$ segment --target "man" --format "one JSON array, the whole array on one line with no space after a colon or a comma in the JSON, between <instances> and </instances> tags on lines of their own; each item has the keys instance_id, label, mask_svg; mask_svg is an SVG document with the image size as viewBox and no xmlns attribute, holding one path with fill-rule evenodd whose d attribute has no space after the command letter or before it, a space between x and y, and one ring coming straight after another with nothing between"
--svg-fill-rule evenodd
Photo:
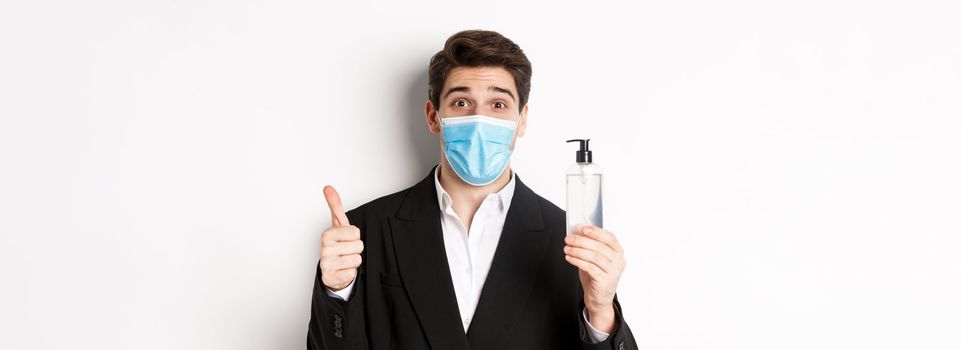
<instances>
[{"instance_id":1,"label":"man","mask_svg":"<svg viewBox=\"0 0 961 350\"><path fill-rule=\"evenodd\" d=\"M517 44L495 32L472 30L455 33L431 60L429 71L429 97L424 106L428 131L439 136L442 150L439 163L423 180L408 189L374 200L344 214L339 194L329 185L324 190L334 225L322 233L320 261L314 289L307 341L307 349L637 349L636 342L622 315L615 291L625 264L624 253L614 234L601 228L586 225L567 235L564 211L530 190L508 166L516 139L525 133L532 66Z\"/></svg>"}]
</instances>

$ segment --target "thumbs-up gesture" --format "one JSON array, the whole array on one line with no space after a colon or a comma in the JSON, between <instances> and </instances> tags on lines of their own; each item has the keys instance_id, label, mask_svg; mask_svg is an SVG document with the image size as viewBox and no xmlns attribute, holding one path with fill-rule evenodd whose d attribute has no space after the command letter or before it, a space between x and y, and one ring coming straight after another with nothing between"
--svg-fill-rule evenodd
<instances>
[{"instance_id":1,"label":"thumbs-up gesture","mask_svg":"<svg viewBox=\"0 0 961 350\"><path fill-rule=\"evenodd\" d=\"M350 224L344 212L339 194L332 186L325 186L323 191L331 213L333 226L325 230L321 237L321 249L320 266L322 274L322 284L333 291L338 291L348 286L357 276L357 269L362 263L361 253L364 249L363 242L360 238L360 232L359 228Z\"/></svg>"}]
</instances>

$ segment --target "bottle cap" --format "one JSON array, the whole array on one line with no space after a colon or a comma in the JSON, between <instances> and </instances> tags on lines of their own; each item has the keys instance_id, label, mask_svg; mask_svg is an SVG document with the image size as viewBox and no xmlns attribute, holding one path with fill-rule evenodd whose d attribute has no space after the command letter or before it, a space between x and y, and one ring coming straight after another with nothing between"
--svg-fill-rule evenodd
<instances>
[{"instance_id":1,"label":"bottle cap","mask_svg":"<svg viewBox=\"0 0 961 350\"><path fill-rule=\"evenodd\" d=\"M579 142L580 148L576 153L576 162L581 163L592 163L592 153L589 148L589 143L590 139L572 139L566 141L567 143L574 142Z\"/></svg>"}]
</instances>

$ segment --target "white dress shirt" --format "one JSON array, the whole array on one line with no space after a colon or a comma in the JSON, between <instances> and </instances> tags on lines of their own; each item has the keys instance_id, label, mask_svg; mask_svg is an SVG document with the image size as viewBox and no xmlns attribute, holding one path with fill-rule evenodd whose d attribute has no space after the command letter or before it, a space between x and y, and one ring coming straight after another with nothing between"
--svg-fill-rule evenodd
<instances>
[{"instance_id":1,"label":"white dress shirt","mask_svg":"<svg viewBox=\"0 0 961 350\"><path fill-rule=\"evenodd\" d=\"M507 185L499 191L488 195L477 210L473 218L469 231L453 209L451 197L439 182L440 167L436 168L434 176L438 202L441 212L443 237L453 285L463 327L466 333L476 309L484 283L488 274L512 199L515 186L513 174ZM586 309L581 314L588 326L590 339L595 343L605 340L610 335L594 328L587 320ZM336 292L325 288L328 295L344 300L348 299L353 288L353 280L347 287Z\"/></svg>"}]
</instances>

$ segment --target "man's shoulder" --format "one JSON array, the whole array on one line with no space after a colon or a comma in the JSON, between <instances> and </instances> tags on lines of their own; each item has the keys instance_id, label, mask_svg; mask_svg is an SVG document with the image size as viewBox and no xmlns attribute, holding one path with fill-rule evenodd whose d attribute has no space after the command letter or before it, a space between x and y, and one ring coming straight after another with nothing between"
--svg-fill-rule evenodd
<instances>
[{"instance_id":1,"label":"man's shoulder","mask_svg":"<svg viewBox=\"0 0 961 350\"><path fill-rule=\"evenodd\" d=\"M347 212L365 216L373 215L378 216L395 214L407 196L414 186L413 186L382 196L361 205Z\"/></svg>"},{"instance_id":2,"label":"man's shoulder","mask_svg":"<svg viewBox=\"0 0 961 350\"><path fill-rule=\"evenodd\" d=\"M434 191L433 184L433 175L428 175L417 182L401 190L382 196L363 204L348 212L348 216L369 217L382 217L393 216L398 213L401 208L407 200L413 200L419 202L423 202L430 199L427 193ZM416 198L408 198L416 192Z\"/></svg>"},{"instance_id":3,"label":"man's shoulder","mask_svg":"<svg viewBox=\"0 0 961 350\"><path fill-rule=\"evenodd\" d=\"M565 210L559 207L551 201L547 199L533 191L533 189L528 188L529 194L534 197L536 202L541 206L542 214L548 222L557 221L557 220L566 221L566 217Z\"/></svg>"},{"instance_id":4,"label":"man's shoulder","mask_svg":"<svg viewBox=\"0 0 961 350\"><path fill-rule=\"evenodd\" d=\"M549 229L555 229L555 227L563 228L566 223L566 212L551 201L537 193L534 188L531 187L518 176L511 205L535 206L539 208L539 213L545 224L547 224Z\"/></svg>"},{"instance_id":5,"label":"man's shoulder","mask_svg":"<svg viewBox=\"0 0 961 350\"><path fill-rule=\"evenodd\" d=\"M433 200L437 198L428 198L426 191L433 190L432 183L426 183L432 181L429 177L406 188L380 197L363 204L347 212L348 216L355 217L379 217L392 216L397 214L403 204L417 187L421 186L420 193L417 197L416 201ZM555 222L560 221L562 224L566 219L565 211L549 200L538 194L524 183L519 181L517 187L514 192L515 200L520 196L529 196L531 200L525 203L537 203L545 220L549 222Z\"/></svg>"},{"instance_id":6,"label":"man's shoulder","mask_svg":"<svg viewBox=\"0 0 961 350\"><path fill-rule=\"evenodd\" d=\"M541 205L544 210L550 212L554 214L558 214L563 216L565 211L549 200L532 191Z\"/></svg>"}]
</instances>

